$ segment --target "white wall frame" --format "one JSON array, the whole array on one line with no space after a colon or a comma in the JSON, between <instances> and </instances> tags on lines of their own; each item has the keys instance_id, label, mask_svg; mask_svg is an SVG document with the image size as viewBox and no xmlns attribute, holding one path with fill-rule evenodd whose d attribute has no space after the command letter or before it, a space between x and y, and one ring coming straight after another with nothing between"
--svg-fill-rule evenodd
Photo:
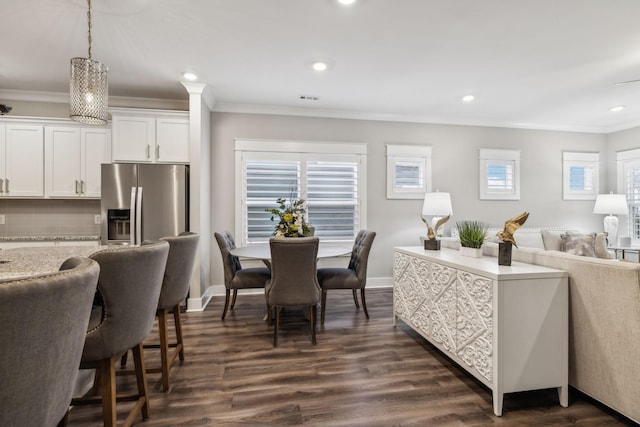
<instances>
[{"instance_id":1,"label":"white wall frame","mask_svg":"<svg viewBox=\"0 0 640 427\"><path fill-rule=\"evenodd\" d=\"M599 191L599 153L577 152L563 152L563 200L595 200Z\"/></svg>"},{"instance_id":2,"label":"white wall frame","mask_svg":"<svg viewBox=\"0 0 640 427\"><path fill-rule=\"evenodd\" d=\"M392 144L386 144L387 168L387 199L423 199L425 193L431 191L432 181L432 146Z\"/></svg>"},{"instance_id":3,"label":"white wall frame","mask_svg":"<svg viewBox=\"0 0 640 427\"><path fill-rule=\"evenodd\" d=\"M493 149L479 149L479 191L481 200L520 200L520 150Z\"/></svg>"}]
</instances>

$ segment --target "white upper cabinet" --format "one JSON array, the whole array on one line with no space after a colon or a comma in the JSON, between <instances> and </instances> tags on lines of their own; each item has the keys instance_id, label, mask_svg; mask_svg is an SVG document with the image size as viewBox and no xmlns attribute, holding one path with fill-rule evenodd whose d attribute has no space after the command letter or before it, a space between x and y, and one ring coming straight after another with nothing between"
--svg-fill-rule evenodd
<instances>
[{"instance_id":1,"label":"white upper cabinet","mask_svg":"<svg viewBox=\"0 0 640 427\"><path fill-rule=\"evenodd\" d=\"M45 131L45 196L53 198L76 198L80 197L97 198L101 197L100 186L100 164L110 162L110 130L106 128L83 128L75 126L46 126Z\"/></svg>"},{"instance_id":2,"label":"white upper cabinet","mask_svg":"<svg viewBox=\"0 0 640 427\"><path fill-rule=\"evenodd\" d=\"M21 124L0 124L0 174L0 197L42 197L44 193L44 150L43 125Z\"/></svg>"},{"instance_id":3,"label":"white upper cabinet","mask_svg":"<svg viewBox=\"0 0 640 427\"><path fill-rule=\"evenodd\" d=\"M187 112L168 111L164 110L111 109L113 137L112 141L113 149L113 162L179 163L189 163L189 121Z\"/></svg>"}]
</instances>

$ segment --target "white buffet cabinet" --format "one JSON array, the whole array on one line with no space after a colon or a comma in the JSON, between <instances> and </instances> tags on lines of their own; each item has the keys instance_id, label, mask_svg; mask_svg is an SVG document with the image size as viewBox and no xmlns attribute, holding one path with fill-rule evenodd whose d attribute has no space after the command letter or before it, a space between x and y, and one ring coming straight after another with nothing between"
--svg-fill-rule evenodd
<instances>
[{"instance_id":1,"label":"white buffet cabinet","mask_svg":"<svg viewBox=\"0 0 640 427\"><path fill-rule=\"evenodd\" d=\"M504 393L557 387L561 406L568 406L568 275L564 271L533 265L515 262L510 266L499 266L496 257L473 258L460 255L458 251L450 249L434 251L416 247L395 247L394 252L394 304L394 326L399 318L492 390L494 414L502 415Z\"/></svg>"}]
</instances>

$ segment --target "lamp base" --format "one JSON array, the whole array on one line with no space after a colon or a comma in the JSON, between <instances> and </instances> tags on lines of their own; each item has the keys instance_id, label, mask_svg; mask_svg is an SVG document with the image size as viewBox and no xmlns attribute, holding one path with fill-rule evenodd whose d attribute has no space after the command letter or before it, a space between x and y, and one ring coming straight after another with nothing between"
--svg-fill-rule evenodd
<instances>
[{"instance_id":1,"label":"lamp base","mask_svg":"<svg viewBox=\"0 0 640 427\"><path fill-rule=\"evenodd\" d=\"M436 240L425 239L424 242L424 249L427 250L440 250L441 246L441 241L436 239Z\"/></svg>"},{"instance_id":2,"label":"lamp base","mask_svg":"<svg viewBox=\"0 0 640 427\"><path fill-rule=\"evenodd\" d=\"M610 247L617 245L618 218L612 215L604 217L604 230L607 234L608 242Z\"/></svg>"}]
</instances>

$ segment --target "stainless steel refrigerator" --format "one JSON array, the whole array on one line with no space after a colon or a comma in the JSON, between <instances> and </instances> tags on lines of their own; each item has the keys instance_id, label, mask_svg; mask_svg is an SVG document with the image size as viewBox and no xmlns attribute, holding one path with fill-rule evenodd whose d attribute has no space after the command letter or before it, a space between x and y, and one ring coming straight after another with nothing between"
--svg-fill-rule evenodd
<instances>
[{"instance_id":1,"label":"stainless steel refrigerator","mask_svg":"<svg viewBox=\"0 0 640 427\"><path fill-rule=\"evenodd\" d=\"M189 165L153 164L119 164L101 164L101 244L126 244L137 245L146 240L154 240L166 236L174 236L189 229Z\"/></svg>"}]
</instances>

